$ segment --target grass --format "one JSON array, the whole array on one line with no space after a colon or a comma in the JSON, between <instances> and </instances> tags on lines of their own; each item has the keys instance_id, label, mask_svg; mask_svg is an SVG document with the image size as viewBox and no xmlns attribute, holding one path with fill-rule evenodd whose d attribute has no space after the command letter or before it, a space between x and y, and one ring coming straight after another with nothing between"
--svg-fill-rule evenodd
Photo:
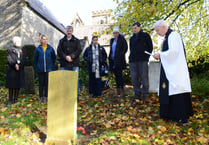
<instances>
[{"instance_id":1,"label":"grass","mask_svg":"<svg viewBox=\"0 0 209 145\"><path fill-rule=\"evenodd\" d=\"M139 100L135 101L131 101L133 98L133 88L127 88L125 97L121 98L114 95L115 88L112 87L96 100L88 96L86 88L80 91L80 101L78 105L78 126L82 126L85 130L85 134L79 137L78 142L82 145L88 144L93 145L101 144L124 145L130 144L137 145L145 144L149 145L156 144L201 144L207 144L209 136L208 114L209 110L208 105L209 101L207 92L205 96L203 92L198 92L201 84L206 85L200 82L206 80L202 75L192 78L193 88L195 93L194 85L197 81L196 92L202 95L192 94L192 100L194 112L194 116L189 119L188 124L177 124L170 121L165 121L159 118L159 109L158 96L155 94L151 94L146 104ZM47 105L45 104L39 104L37 95L20 95L18 99L19 103L7 107L7 90L4 88L0 88L0 144L5 145L38 144L42 145L45 144L46 135ZM203 91L207 91L207 89L203 89ZM197 79L203 79L200 81Z\"/></svg>"}]
</instances>

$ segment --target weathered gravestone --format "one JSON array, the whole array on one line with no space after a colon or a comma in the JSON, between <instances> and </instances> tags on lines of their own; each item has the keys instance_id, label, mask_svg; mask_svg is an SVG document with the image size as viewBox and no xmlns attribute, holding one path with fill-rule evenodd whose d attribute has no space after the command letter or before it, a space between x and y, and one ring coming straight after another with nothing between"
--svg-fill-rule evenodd
<instances>
[{"instance_id":1,"label":"weathered gravestone","mask_svg":"<svg viewBox=\"0 0 209 145\"><path fill-rule=\"evenodd\" d=\"M48 144L65 145L76 144L76 140L77 138L76 134L77 128L77 84L78 76L77 72L69 71L55 71L49 73L49 89L48 96L47 129L47 138L46 143Z\"/></svg>"},{"instance_id":2,"label":"weathered gravestone","mask_svg":"<svg viewBox=\"0 0 209 145\"><path fill-rule=\"evenodd\" d=\"M34 75L34 70L32 66L25 66L24 70L25 72L25 88L22 88L20 91L21 94L35 94L35 87L34 82L35 84Z\"/></svg>"},{"instance_id":3,"label":"weathered gravestone","mask_svg":"<svg viewBox=\"0 0 209 145\"><path fill-rule=\"evenodd\" d=\"M149 92L156 93L154 92L158 92L159 84L160 66L160 62L154 61L150 61L149 64Z\"/></svg>"}]
</instances>

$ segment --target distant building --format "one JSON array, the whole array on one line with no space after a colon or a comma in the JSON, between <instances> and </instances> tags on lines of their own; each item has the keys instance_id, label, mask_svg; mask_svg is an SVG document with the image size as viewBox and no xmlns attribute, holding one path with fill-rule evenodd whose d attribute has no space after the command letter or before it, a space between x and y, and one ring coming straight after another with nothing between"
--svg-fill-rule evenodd
<instances>
[{"instance_id":1,"label":"distant building","mask_svg":"<svg viewBox=\"0 0 209 145\"><path fill-rule=\"evenodd\" d=\"M106 10L102 11L98 11L92 12L92 25L97 25L110 24L112 21L112 10Z\"/></svg>"},{"instance_id":2,"label":"distant building","mask_svg":"<svg viewBox=\"0 0 209 145\"><path fill-rule=\"evenodd\" d=\"M6 49L12 46L12 40L13 36L20 36L22 39L22 45L30 44L39 45L40 43L40 36L43 34L47 35L50 44L56 49L60 38L64 36L65 32L65 28L53 15L40 1L36 0L1 0L0 3L0 49Z\"/></svg>"},{"instance_id":3,"label":"distant building","mask_svg":"<svg viewBox=\"0 0 209 145\"><path fill-rule=\"evenodd\" d=\"M112 11L110 10L103 10L105 11L100 11L92 12L92 25L85 25L82 20L76 12L76 14L71 24L74 28L74 32L75 36L79 38L80 39L84 39L85 37L86 43L85 47L86 47L91 43L91 39L93 35L100 33L103 31L104 31L109 28L110 28L110 24L112 21ZM100 45L104 46L108 52L110 37L111 39L112 35L106 34L102 34L100 38L99 36L99 41Z\"/></svg>"}]
</instances>

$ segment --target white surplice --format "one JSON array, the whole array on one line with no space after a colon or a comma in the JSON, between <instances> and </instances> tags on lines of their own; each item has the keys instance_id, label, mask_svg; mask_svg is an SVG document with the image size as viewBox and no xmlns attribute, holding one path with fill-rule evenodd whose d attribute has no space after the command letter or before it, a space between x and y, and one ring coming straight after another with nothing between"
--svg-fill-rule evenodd
<instances>
[{"instance_id":1,"label":"white surplice","mask_svg":"<svg viewBox=\"0 0 209 145\"><path fill-rule=\"evenodd\" d=\"M184 48L182 40L180 34L174 31L169 35L168 40L168 50L160 53L161 61L161 63L163 67L167 78L169 82L169 95L174 95L183 93L187 93L191 92L191 86L190 81L188 68L184 51Z\"/></svg>"}]
</instances>

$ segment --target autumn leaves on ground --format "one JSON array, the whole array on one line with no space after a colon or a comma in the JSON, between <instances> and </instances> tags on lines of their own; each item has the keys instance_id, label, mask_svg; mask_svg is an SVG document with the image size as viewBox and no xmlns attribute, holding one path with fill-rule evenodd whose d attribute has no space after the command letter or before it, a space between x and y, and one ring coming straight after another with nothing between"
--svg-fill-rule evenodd
<instances>
[{"instance_id":1,"label":"autumn leaves on ground","mask_svg":"<svg viewBox=\"0 0 209 145\"><path fill-rule=\"evenodd\" d=\"M148 100L145 104L139 100L133 101L132 88L126 88L126 95L123 99L114 95L114 88L111 88L105 92L103 96L97 99L93 99L88 97L86 90L81 91L80 102L78 106L78 125L79 129L78 134L78 143L82 145L85 144L103 144L107 145L112 144L112 145L125 144L123 145L132 144L137 144L135 145L145 144L208 144L209 139L208 106L209 102L208 97L204 97L192 96L194 115L186 124L177 124L170 121L165 121L159 118L158 111L159 113L159 106L157 94L151 94ZM47 104L39 104L37 95L20 95L19 99L19 103L8 107L7 104L7 90L1 87L0 92L0 144L12 145L17 144L17 145L26 144L44 144L46 137Z\"/></svg>"}]
</instances>

